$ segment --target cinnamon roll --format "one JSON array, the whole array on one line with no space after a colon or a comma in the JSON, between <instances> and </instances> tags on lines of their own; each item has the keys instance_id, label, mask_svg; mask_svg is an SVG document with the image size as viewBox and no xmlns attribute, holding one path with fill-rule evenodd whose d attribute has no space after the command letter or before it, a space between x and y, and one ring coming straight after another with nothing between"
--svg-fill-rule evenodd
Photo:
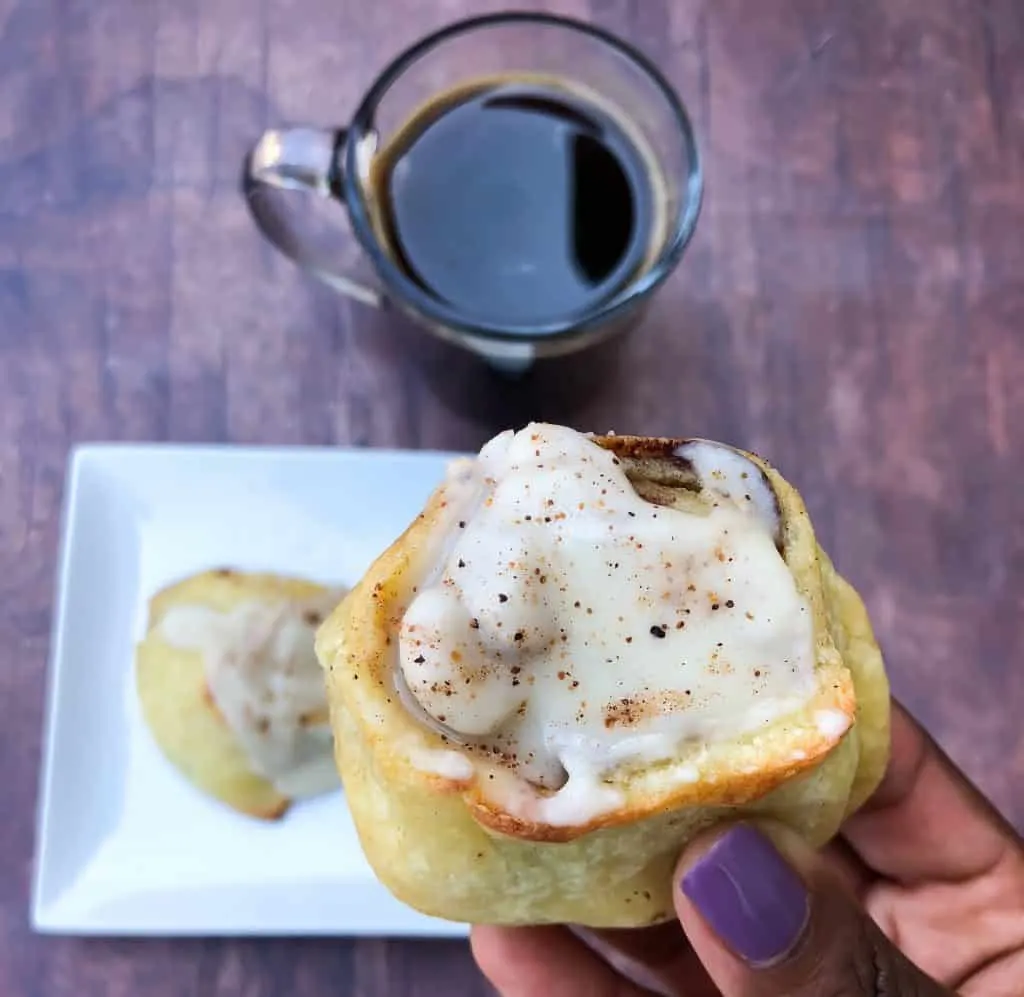
<instances>
[{"instance_id":1,"label":"cinnamon roll","mask_svg":"<svg viewBox=\"0 0 1024 997\"><path fill-rule=\"evenodd\" d=\"M428 914L461 921L510 924L566 922L599 927L639 926L671 917L671 871L683 843L712 823L740 816L784 821L817 845L828 840L877 785L887 760L889 698L883 662L863 605L817 544L804 504L793 487L759 457L711 441L585 435L564 427L538 424L494 437L475 458L456 461L418 518L375 563L319 630L315 649L326 672L339 769L364 850L379 879L400 899Z\"/></svg>"}]
</instances>

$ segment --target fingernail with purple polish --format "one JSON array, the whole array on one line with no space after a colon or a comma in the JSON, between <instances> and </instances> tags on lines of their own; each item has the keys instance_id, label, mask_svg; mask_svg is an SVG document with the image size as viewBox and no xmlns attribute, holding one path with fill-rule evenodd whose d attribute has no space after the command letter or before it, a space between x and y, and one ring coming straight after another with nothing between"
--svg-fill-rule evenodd
<instances>
[{"instance_id":1,"label":"fingernail with purple polish","mask_svg":"<svg viewBox=\"0 0 1024 997\"><path fill-rule=\"evenodd\" d=\"M808 919L809 897L803 882L784 860L769 839L751 826L738 825L726 833L684 876L681 885L683 892L718 936L749 964L761 966L777 961L789 953L799 940Z\"/></svg>"}]
</instances>

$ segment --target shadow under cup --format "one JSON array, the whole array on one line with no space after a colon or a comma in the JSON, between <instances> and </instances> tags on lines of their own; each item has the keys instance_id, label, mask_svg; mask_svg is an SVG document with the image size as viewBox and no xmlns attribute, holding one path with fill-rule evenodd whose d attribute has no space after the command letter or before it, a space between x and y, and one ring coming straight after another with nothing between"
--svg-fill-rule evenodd
<instances>
[{"instance_id":1,"label":"shadow under cup","mask_svg":"<svg viewBox=\"0 0 1024 997\"><path fill-rule=\"evenodd\" d=\"M702 174L691 122L680 100L658 69L624 41L589 25L552 15L517 13L462 20L422 40L393 61L369 89L347 129L329 130L304 127L266 131L247 158L243 182L250 210L262 233L281 251L314 276L366 305L396 305L433 334L480 356L501 372L522 373L538 358L574 353L633 326L648 298L675 267L693 233L701 204ZM542 242L549 230L558 242L570 198L556 196L563 186L552 150L566 135L600 136L606 156L617 149L621 176L630 180L612 199L608 188L594 187L587 199L575 198L586 239L599 241L620 216L622 191L630 201L633 240L617 266L589 297L556 296L550 313L513 307L517 299L536 302L528 272L552 282L548 257L563 250ZM338 251L327 254L297 232L280 190L303 190L346 206L353 234L374 269L372 284L337 267ZM475 307L422 276L433 264L439 273L471 282L484 307ZM435 256L425 261L409 254L409 231ZM511 283L487 300L489 282L507 276ZM531 175L537 190L521 190L542 158L549 173ZM420 190L420 202L403 203L399 190ZM431 171L447 193L431 197ZM501 133L509 123L524 128L520 136ZM513 241L519 249L514 268L507 265ZM485 114L501 100L503 117ZM530 135L536 141L537 155L531 158ZM473 202L484 190L492 200ZM440 139L442 125L453 138ZM511 305L502 312L503 293Z\"/></svg>"}]
</instances>

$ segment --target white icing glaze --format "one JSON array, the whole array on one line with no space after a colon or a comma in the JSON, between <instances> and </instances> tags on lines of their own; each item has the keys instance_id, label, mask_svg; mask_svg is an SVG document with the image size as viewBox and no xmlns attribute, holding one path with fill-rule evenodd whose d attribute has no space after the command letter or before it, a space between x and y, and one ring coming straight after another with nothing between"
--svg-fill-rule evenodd
<instances>
[{"instance_id":1,"label":"white icing glaze","mask_svg":"<svg viewBox=\"0 0 1024 997\"><path fill-rule=\"evenodd\" d=\"M301 729L295 740L291 758L272 779L275 788L288 798L299 799L313 797L337 788L340 782L334 756L333 737L328 724Z\"/></svg>"},{"instance_id":2,"label":"white icing glaze","mask_svg":"<svg viewBox=\"0 0 1024 997\"><path fill-rule=\"evenodd\" d=\"M741 454L703 441L680 449L702 479L704 507L694 513L650 504L637 494L614 455L583 435L558 426L532 425L519 433L505 432L485 445L474 465L453 468L449 492L451 528L433 569L404 614L399 643L400 686L467 756L498 759L515 780L498 780L508 809L553 824L583 821L615 807L622 797L605 779L612 770L670 761L684 742L712 742L743 736L804 705L814 691L814 650L811 614L774 542L779 525L774 495L759 469Z\"/></svg>"},{"instance_id":3,"label":"white icing glaze","mask_svg":"<svg viewBox=\"0 0 1024 997\"><path fill-rule=\"evenodd\" d=\"M741 507L752 506L763 523L770 526L773 535L777 535L779 528L778 510L776 498L763 472L741 453L716 443L695 439L678 448L675 454L691 462L704 488Z\"/></svg>"},{"instance_id":4,"label":"white icing glaze","mask_svg":"<svg viewBox=\"0 0 1024 997\"><path fill-rule=\"evenodd\" d=\"M409 758L414 767L422 771L431 773L456 782L472 780L475 770L472 762L465 754L453 749L432 749L413 744L409 749Z\"/></svg>"},{"instance_id":5,"label":"white icing glaze","mask_svg":"<svg viewBox=\"0 0 1024 997\"><path fill-rule=\"evenodd\" d=\"M820 710L815 712L815 721L819 731L824 737L831 740L838 738L844 734L850 726L852 720L844 712L837 710Z\"/></svg>"},{"instance_id":6,"label":"white icing glaze","mask_svg":"<svg viewBox=\"0 0 1024 997\"><path fill-rule=\"evenodd\" d=\"M314 796L337 787L339 780L333 757L333 740L328 723L319 718L328 708L323 673L313 650L314 635L321 620L334 608L344 592L334 590L308 600L272 602L248 601L225 613L197 604L174 605L160 620L159 634L170 646L201 652L209 695L245 753L253 772L272 782L281 794L293 798Z\"/></svg>"}]
</instances>

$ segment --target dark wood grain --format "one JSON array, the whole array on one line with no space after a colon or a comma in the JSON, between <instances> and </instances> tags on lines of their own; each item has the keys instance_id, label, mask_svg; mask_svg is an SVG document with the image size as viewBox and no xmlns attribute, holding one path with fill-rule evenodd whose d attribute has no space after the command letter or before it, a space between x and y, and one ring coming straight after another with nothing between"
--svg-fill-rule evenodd
<instances>
[{"instance_id":1,"label":"dark wood grain","mask_svg":"<svg viewBox=\"0 0 1024 997\"><path fill-rule=\"evenodd\" d=\"M899 693L1018 826L1024 826L1024 278L1024 6L1017 0L576 0L549 6L595 19L641 44L664 68L691 106L707 161L708 195L695 243L640 330L615 357L612 373L558 404L543 373L514 392L448 373L463 390L440 395L395 321L340 300L273 255L252 230L236 187L240 157L270 122L341 123L389 54L455 14L499 5L441 0L202 0L0 0L0 698L4 801L0 823L0 994L198 996L486 994L464 944L374 941L117 941L42 939L29 934L27 911L48 628L65 457L75 441L113 439L474 447L510 420L553 413L588 429L714 436L762 451L802 487L825 545L868 599Z\"/></svg>"}]
</instances>

